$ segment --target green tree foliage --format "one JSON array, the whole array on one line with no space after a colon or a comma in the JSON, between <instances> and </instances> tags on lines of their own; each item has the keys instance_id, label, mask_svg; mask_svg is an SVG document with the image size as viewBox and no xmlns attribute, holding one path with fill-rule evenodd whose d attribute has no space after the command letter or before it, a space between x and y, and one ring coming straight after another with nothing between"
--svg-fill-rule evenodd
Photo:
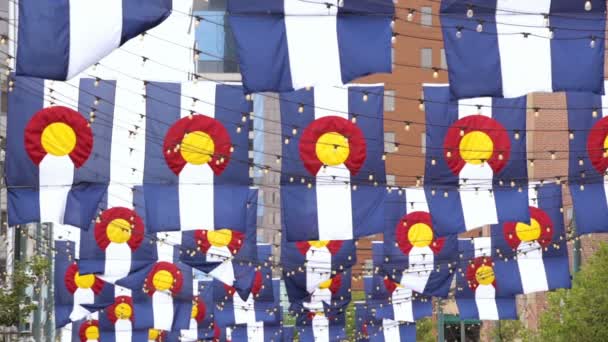
<instances>
[{"instance_id":1,"label":"green tree foliage","mask_svg":"<svg viewBox=\"0 0 608 342\"><path fill-rule=\"evenodd\" d=\"M432 322L431 318L424 318L416 322L416 342L435 342L436 338L433 330L434 326L433 322Z\"/></svg>"},{"instance_id":2,"label":"green tree foliage","mask_svg":"<svg viewBox=\"0 0 608 342\"><path fill-rule=\"evenodd\" d=\"M499 341L504 342L520 340L526 336L525 332L525 328L520 320L503 320L495 323L495 327L492 331L492 337L494 341Z\"/></svg>"},{"instance_id":3,"label":"green tree foliage","mask_svg":"<svg viewBox=\"0 0 608 342\"><path fill-rule=\"evenodd\" d=\"M541 315L538 332L527 332L531 335L527 339L532 341L577 342L584 342L607 341L608 335L608 244L602 244L596 253L584 264L582 269L574 277L572 290L560 290L549 294L547 310Z\"/></svg>"},{"instance_id":4,"label":"green tree foliage","mask_svg":"<svg viewBox=\"0 0 608 342\"><path fill-rule=\"evenodd\" d=\"M9 276L4 273L4 278L0 283L0 326L7 327L16 327L26 319L31 312L35 310L37 306L31 303L30 299L26 294L26 288L29 286L39 287L41 282L48 281L50 269L50 260L42 257L35 257L30 260L22 262L15 263L13 273Z\"/></svg>"}]
</instances>

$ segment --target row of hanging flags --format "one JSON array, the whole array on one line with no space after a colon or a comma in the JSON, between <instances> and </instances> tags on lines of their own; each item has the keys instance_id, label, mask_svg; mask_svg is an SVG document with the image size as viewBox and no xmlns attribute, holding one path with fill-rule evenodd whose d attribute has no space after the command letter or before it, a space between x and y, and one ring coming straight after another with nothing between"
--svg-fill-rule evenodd
<instances>
[{"instance_id":1,"label":"row of hanging flags","mask_svg":"<svg viewBox=\"0 0 608 342\"><path fill-rule=\"evenodd\" d=\"M301 341L332 341L346 338L346 307L351 301L351 268L356 262L356 239L382 232L385 240L372 243L374 276L364 277L366 301L355 305L357 340L414 341L416 320L432 315L431 297L455 296L462 319L517 319L515 295L570 287L561 185L528 181L526 146L526 93L567 91L570 144L569 182L578 234L608 231L606 182L608 125L604 113L604 34L606 2L598 0L580 3L552 0L529 3L500 0L490 4L456 0L442 2L441 15L450 85L425 85L426 129L426 162L423 188L387 188L384 160L383 85L347 84L360 76L392 71L391 45L395 7L392 0L369 1L229 0L228 20L236 41L243 83L146 81L142 91L131 81L83 77L81 73L131 39L165 22L175 5L169 0L128 0L92 3L46 0L39 3L20 1L16 66L8 101L6 172L9 225L37 222L55 222L55 319L65 341L196 341L200 339L246 341L292 340L294 329L283 326L278 279L273 278L271 245L256 244L257 190L249 188L249 117L253 111L251 92L280 91L282 158L280 185L282 220L281 266L284 284ZM456 234L491 225L489 236L459 240ZM488 53L472 54L481 47Z\"/></svg>"}]
</instances>

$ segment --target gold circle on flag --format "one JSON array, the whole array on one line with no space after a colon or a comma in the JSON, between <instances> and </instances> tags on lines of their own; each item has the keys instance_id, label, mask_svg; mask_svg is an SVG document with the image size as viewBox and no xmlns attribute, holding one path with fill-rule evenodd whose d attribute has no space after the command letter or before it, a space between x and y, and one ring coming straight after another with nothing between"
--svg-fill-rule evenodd
<instances>
[{"instance_id":1,"label":"gold circle on flag","mask_svg":"<svg viewBox=\"0 0 608 342\"><path fill-rule=\"evenodd\" d=\"M430 245L433 239L433 232L431 228L427 224L423 223L416 223L409 229L408 234L408 239L414 247L425 247Z\"/></svg>"},{"instance_id":2,"label":"gold circle on flag","mask_svg":"<svg viewBox=\"0 0 608 342\"><path fill-rule=\"evenodd\" d=\"M348 159L350 152L349 143L347 138L341 134L336 132L328 132L319 137L316 143L315 150L318 158L324 165L333 166L343 164Z\"/></svg>"},{"instance_id":3,"label":"gold circle on flag","mask_svg":"<svg viewBox=\"0 0 608 342\"><path fill-rule=\"evenodd\" d=\"M99 328L96 326L90 326L86 328L85 332L85 336L87 339L88 340L98 340L100 336L99 332Z\"/></svg>"},{"instance_id":4,"label":"gold circle on flag","mask_svg":"<svg viewBox=\"0 0 608 342\"><path fill-rule=\"evenodd\" d=\"M320 283L319 286L320 289L329 289L332 284L332 280L331 278L327 280Z\"/></svg>"},{"instance_id":5,"label":"gold circle on flag","mask_svg":"<svg viewBox=\"0 0 608 342\"><path fill-rule=\"evenodd\" d=\"M208 231L207 233L207 237L210 244L215 247L224 247L228 245L232 240L232 231L228 229L219 229L221 230L213 231Z\"/></svg>"},{"instance_id":6,"label":"gold circle on flag","mask_svg":"<svg viewBox=\"0 0 608 342\"><path fill-rule=\"evenodd\" d=\"M608 152L608 135L607 135L604 140L603 146L604 150L604 152Z\"/></svg>"},{"instance_id":7,"label":"gold circle on flag","mask_svg":"<svg viewBox=\"0 0 608 342\"><path fill-rule=\"evenodd\" d=\"M494 272L492 267L485 265L481 265L476 271L475 276L478 283L482 285L489 285L493 283L495 279L495 277Z\"/></svg>"},{"instance_id":8,"label":"gold circle on flag","mask_svg":"<svg viewBox=\"0 0 608 342\"><path fill-rule=\"evenodd\" d=\"M516 234L521 241L534 241L540 238L541 234L541 227L539 223L535 218L531 218L531 222L529 225L524 223L517 223L516 228Z\"/></svg>"},{"instance_id":9,"label":"gold circle on flag","mask_svg":"<svg viewBox=\"0 0 608 342\"><path fill-rule=\"evenodd\" d=\"M479 131L472 131L463 136L459 144L459 150L461 158L467 163L477 165L481 164L490 159L493 153L494 145L492 140L487 133Z\"/></svg>"},{"instance_id":10,"label":"gold circle on flag","mask_svg":"<svg viewBox=\"0 0 608 342\"><path fill-rule=\"evenodd\" d=\"M310 246L317 248L321 248L326 247L329 243L331 241L327 240L321 240L317 241L310 241L308 242Z\"/></svg>"},{"instance_id":11,"label":"gold circle on flag","mask_svg":"<svg viewBox=\"0 0 608 342\"><path fill-rule=\"evenodd\" d=\"M115 314L118 319L129 319L132 315L132 307L127 303L119 303L115 308Z\"/></svg>"},{"instance_id":12,"label":"gold circle on flag","mask_svg":"<svg viewBox=\"0 0 608 342\"><path fill-rule=\"evenodd\" d=\"M199 311L198 306L197 304L193 304L191 312L191 318L195 319L198 315Z\"/></svg>"},{"instance_id":13,"label":"gold circle on flag","mask_svg":"<svg viewBox=\"0 0 608 342\"><path fill-rule=\"evenodd\" d=\"M180 148L180 152L184 160L194 165L202 165L208 163L212 158L215 151L215 144L210 135L202 131L192 131L194 132L187 133L182 140Z\"/></svg>"},{"instance_id":14,"label":"gold circle on flag","mask_svg":"<svg viewBox=\"0 0 608 342\"><path fill-rule=\"evenodd\" d=\"M152 282L155 288L156 289L160 291L164 291L168 290L172 288L174 282L174 278L171 272L170 272L166 270L159 270L159 271L155 273L153 277Z\"/></svg>"},{"instance_id":15,"label":"gold circle on flag","mask_svg":"<svg viewBox=\"0 0 608 342\"><path fill-rule=\"evenodd\" d=\"M45 151L54 156L65 156L72 152L76 145L76 135L72 127L62 122L56 122L48 125L43 131L41 137L41 144Z\"/></svg>"},{"instance_id":16,"label":"gold circle on flag","mask_svg":"<svg viewBox=\"0 0 608 342\"><path fill-rule=\"evenodd\" d=\"M118 243L124 243L130 240L131 234L131 224L127 220L118 218L120 219L115 219L111 221L108 225L106 230L106 234L108 238L111 242Z\"/></svg>"},{"instance_id":17,"label":"gold circle on flag","mask_svg":"<svg viewBox=\"0 0 608 342\"><path fill-rule=\"evenodd\" d=\"M96 280L95 275L91 274L85 275L80 275L77 271L74 276L74 281L77 286L82 289L87 289L92 288Z\"/></svg>"},{"instance_id":18,"label":"gold circle on flag","mask_svg":"<svg viewBox=\"0 0 608 342\"><path fill-rule=\"evenodd\" d=\"M159 338L161 334L160 330L156 329L149 329L148 339L151 340L155 341Z\"/></svg>"}]
</instances>

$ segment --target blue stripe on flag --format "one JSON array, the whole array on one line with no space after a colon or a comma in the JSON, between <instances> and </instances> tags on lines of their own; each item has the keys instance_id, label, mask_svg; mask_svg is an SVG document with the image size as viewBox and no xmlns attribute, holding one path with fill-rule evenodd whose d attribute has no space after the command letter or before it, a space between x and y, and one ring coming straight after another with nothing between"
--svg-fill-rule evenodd
<instances>
[{"instance_id":1,"label":"blue stripe on flag","mask_svg":"<svg viewBox=\"0 0 608 342\"><path fill-rule=\"evenodd\" d=\"M26 151L24 144L24 134L25 128L32 116L44 107L44 81L39 79L16 77L13 91L8 94L7 138L6 149L6 180L8 188L8 226L40 221L40 208L38 187L39 183L39 169L33 164Z\"/></svg>"},{"instance_id":2,"label":"blue stripe on flag","mask_svg":"<svg viewBox=\"0 0 608 342\"><path fill-rule=\"evenodd\" d=\"M258 15L259 16L231 14L229 18L230 25L235 35L239 58L240 69L245 86L252 91L288 91L293 89L289 60L289 56L284 19L278 16Z\"/></svg>"},{"instance_id":3,"label":"blue stripe on flag","mask_svg":"<svg viewBox=\"0 0 608 342\"><path fill-rule=\"evenodd\" d=\"M342 82L345 84L360 77L376 73L390 73L392 70L392 42L391 44L392 30L390 24L394 17L387 16L339 15L337 22L337 33L339 49Z\"/></svg>"},{"instance_id":4,"label":"blue stripe on flag","mask_svg":"<svg viewBox=\"0 0 608 342\"><path fill-rule=\"evenodd\" d=\"M171 14L172 4L172 0L123 0L122 27L121 45L130 39L160 24Z\"/></svg>"},{"instance_id":5,"label":"blue stripe on flag","mask_svg":"<svg viewBox=\"0 0 608 342\"><path fill-rule=\"evenodd\" d=\"M69 0L19 1L19 32L17 53L16 74L21 75L26 75L43 77L51 79L65 79L67 75L69 62L70 28Z\"/></svg>"}]
</instances>

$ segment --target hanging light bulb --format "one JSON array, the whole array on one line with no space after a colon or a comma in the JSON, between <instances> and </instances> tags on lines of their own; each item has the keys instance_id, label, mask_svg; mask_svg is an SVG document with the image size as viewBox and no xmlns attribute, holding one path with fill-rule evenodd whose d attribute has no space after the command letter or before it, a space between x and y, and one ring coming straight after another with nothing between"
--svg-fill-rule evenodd
<instances>
[{"instance_id":1,"label":"hanging light bulb","mask_svg":"<svg viewBox=\"0 0 608 342\"><path fill-rule=\"evenodd\" d=\"M596 44L596 40L595 36L592 36L590 42L590 48L595 48Z\"/></svg>"},{"instance_id":2,"label":"hanging light bulb","mask_svg":"<svg viewBox=\"0 0 608 342\"><path fill-rule=\"evenodd\" d=\"M405 124L404 128L406 131L410 131L410 122L405 122Z\"/></svg>"},{"instance_id":3,"label":"hanging light bulb","mask_svg":"<svg viewBox=\"0 0 608 342\"><path fill-rule=\"evenodd\" d=\"M474 15L473 7L471 6L469 6L466 13L467 18L472 18Z\"/></svg>"},{"instance_id":4,"label":"hanging light bulb","mask_svg":"<svg viewBox=\"0 0 608 342\"><path fill-rule=\"evenodd\" d=\"M412 9L410 9L408 14L407 15L407 21L410 22L413 20L414 12L414 10Z\"/></svg>"},{"instance_id":5,"label":"hanging light bulb","mask_svg":"<svg viewBox=\"0 0 608 342\"><path fill-rule=\"evenodd\" d=\"M585 3L584 7L586 11L591 11L592 9L592 4L590 0L587 0Z\"/></svg>"},{"instance_id":6,"label":"hanging light bulb","mask_svg":"<svg viewBox=\"0 0 608 342\"><path fill-rule=\"evenodd\" d=\"M425 100L421 99L419 101L419 105L418 107L420 111L424 111L425 108L424 101Z\"/></svg>"},{"instance_id":7,"label":"hanging light bulb","mask_svg":"<svg viewBox=\"0 0 608 342\"><path fill-rule=\"evenodd\" d=\"M462 38L462 28L458 28L456 32L456 36L458 39Z\"/></svg>"},{"instance_id":8,"label":"hanging light bulb","mask_svg":"<svg viewBox=\"0 0 608 342\"><path fill-rule=\"evenodd\" d=\"M598 116L598 111L595 107L592 112L592 117L595 118Z\"/></svg>"},{"instance_id":9,"label":"hanging light bulb","mask_svg":"<svg viewBox=\"0 0 608 342\"><path fill-rule=\"evenodd\" d=\"M539 115L540 109L538 108L534 108L534 115L535 117L539 117Z\"/></svg>"},{"instance_id":10,"label":"hanging light bulb","mask_svg":"<svg viewBox=\"0 0 608 342\"><path fill-rule=\"evenodd\" d=\"M548 14L545 14L543 18L543 22L545 27L548 27L550 25L550 21L549 16Z\"/></svg>"},{"instance_id":11,"label":"hanging light bulb","mask_svg":"<svg viewBox=\"0 0 608 342\"><path fill-rule=\"evenodd\" d=\"M476 26L476 31L479 33L483 32L483 25L481 21L479 21L477 27Z\"/></svg>"},{"instance_id":12,"label":"hanging light bulb","mask_svg":"<svg viewBox=\"0 0 608 342\"><path fill-rule=\"evenodd\" d=\"M572 140L574 139L574 131L572 130L570 130L569 135L569 139Z\"/></svg>"},{"instance_id":13,"label":"hanging light bulb","mask_svg":"<svg viewBox=\"0 0 608 342\"><path fill-rule=\"evenodd\" d=\"M298 112L301 113L305 112L304 111L304 106L303 104L299 104L298 108Z\"/></svg>"},{"instance_id":14,"label":"hanging light bulb","mask_svg":"<svg viewBox=\"0 0 608 342\"><path fill-rule=\"evenodd\" d=\"M554 30L553 28L549 28L549 39L553 39L554 37Z\"/></svg>"},{"instance_id":15,"label":"hanging light bulb","mask_svg":"<svg viewBox=\"0 0 608 342\"><path fill-rule=\"evenodd\" d=\"M439 72L437 68L433 68L433 78L436 79L439 77Z\"/></svg>"}]
</instances>

